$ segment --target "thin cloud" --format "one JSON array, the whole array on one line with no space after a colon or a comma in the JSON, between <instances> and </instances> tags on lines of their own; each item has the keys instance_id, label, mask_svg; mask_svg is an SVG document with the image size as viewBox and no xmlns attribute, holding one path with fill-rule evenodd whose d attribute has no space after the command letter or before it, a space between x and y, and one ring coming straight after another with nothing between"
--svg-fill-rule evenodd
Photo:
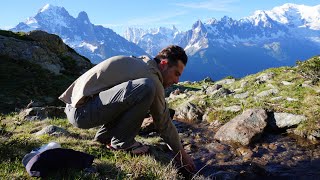
<instances>
[{"instance_id":1,"label":"thin cloud","mask_svg":"<svg viewBox=\"0 0 320 180\"><path fill-rule=\"evenodd\" d=\"M126 25L127 24L98 24L96 25L100 25L104 27L110 27L108 28L113 27L122 27Z\"/></svg>"},{"instance_id":2,"label":"thin cloud","mask_svg":"<svg viewBox=\"0 0 320 180\"><path fill-rule=\"evenodd\" d=\"M182 11L174 13L162 13L166 15L154 17L145 17L132 19L128 19L126 23L115 23L103 24L99 24L105 27L114 28L134 26L146 26L165 25L176 25L181 23L179 22L170 20L172 18L186 14L186 12Z\"/></svg>"},{"instance_id":3,"label":"thin cloud","mask_svg":"<svg viewBox=\"0 0 320 180\"><path fill-rule=\"evenodd\" d=\"M165 15L154 17L147 17L132 19L128 21L127 25L144 25L160 23L167 23L164 21L167 21L169 19L186 14L186 12L184 11L178 11L180 12L172 13L162 13Z\"/></svg>"},{"instance_id":4,"label":"thin cloud","mask_svg":"<svg viewBox=\"0 0 320 180\"><path fill-rule=\"evenodd\" d=\"M14 26L1 26L0 29L4 30L8 30L12 28L14 28Z\"/></svg>"},{"instance_id":5,"label":"thin cloud","mask_svg":"<svg viewBox=\"0 0 320 180\"><path fill-rule=\"evenodd\" d=\"M193 2L175 3L174 5L187 8L198 9L203 9L213 11L230 12L233 7L232 8L232 4L238 1L239 0L209 0L207 1L197 2Z\"/></svg>"}]
</instances>

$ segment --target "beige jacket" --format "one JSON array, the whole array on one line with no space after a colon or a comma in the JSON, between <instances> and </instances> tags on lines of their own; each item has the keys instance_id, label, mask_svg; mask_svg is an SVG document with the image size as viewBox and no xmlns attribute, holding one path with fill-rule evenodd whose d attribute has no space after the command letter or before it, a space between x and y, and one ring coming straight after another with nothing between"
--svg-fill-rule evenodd
<instances>
[{"instance_id":1,"label":"beige jacket","mask_svg":"<svg viewBox=\"0 0 320 180\"><path fill-rule=\"evenodd\" d=\"M136 58L121 56L115 56L100 63L89 70L72 83L68 88L59 98L61 100L66 103L70 104L74 107L78 107L85 103L86 99L87 98L123 82L130 80L141 78L150 78L154 83L156 87L156 94L150 109L151 114L158 130L165 142L167 142L175 153L182 149L182 146L177 131L170 118L168 106L165 100L165 95L164 88L162 84L163 80L161 73L158 68L157 63L146 56L140 58Z\"/></svg>"}]
</instances>

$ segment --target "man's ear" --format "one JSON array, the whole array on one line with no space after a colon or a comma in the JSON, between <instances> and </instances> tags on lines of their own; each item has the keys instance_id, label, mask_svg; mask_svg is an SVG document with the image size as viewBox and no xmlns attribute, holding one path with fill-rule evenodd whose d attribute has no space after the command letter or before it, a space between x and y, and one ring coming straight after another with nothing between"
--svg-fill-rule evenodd
<instances>
[{"instance_id":1,"label":"man's ear","mask_svg":"<svg viewBox=\"0 0 320 180\"><path fill-rule=\"evenodd\" d=\"M160 64L168 64L168 60L164 59L163 58L160 62Z\"/></svg>"},{"instance_id":2,"label":"man's ear","mask_svg":"<svg viewBox=\"0 0 320 180\"><path fill-rule=\"evenodd\" d=\"M166 68L168 64L168 60L164 59L163 58L160 62L160 65L161 69L165 69Z\"/></svg>"}]
</instances>

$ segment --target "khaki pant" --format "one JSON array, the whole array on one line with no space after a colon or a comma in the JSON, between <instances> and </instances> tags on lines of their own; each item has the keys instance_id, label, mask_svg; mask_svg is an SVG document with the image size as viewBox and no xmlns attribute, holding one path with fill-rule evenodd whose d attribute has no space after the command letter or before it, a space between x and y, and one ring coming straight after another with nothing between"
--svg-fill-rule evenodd
<instances>
[{"instance_id":1,"label":"khaki pant","mask_svg":"<svg viewBox=\"0 0 320 180\"><path fill-rule=\"evenodd\" d=\"M116 148L126 148L130 146L135 142L134 138L138 133L143 120L147 113L153 101L155 94L155 88L153 82L147 78L142 78L140 79L132 80L122 83L104 91L102 91L87 102L82 106L78 108L74 108L69 104L66 105L65 112L70 123L77 127L86 129L98 126L102 126L101 127L96 134L95 139L100 142L110 144Z\"/></svg>"}]
</instances>

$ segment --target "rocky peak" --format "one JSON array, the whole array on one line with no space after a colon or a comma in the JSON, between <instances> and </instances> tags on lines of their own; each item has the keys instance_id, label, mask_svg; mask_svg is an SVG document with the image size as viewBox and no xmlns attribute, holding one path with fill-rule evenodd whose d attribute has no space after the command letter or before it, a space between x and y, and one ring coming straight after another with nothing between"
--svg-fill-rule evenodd
<instances>
[{"instance_id":1,"label":"rocky peak","mask_svg":"<svg viewBox=\"0 0 320 180\"><path fill-rule=\"evenodd\" d=\"M222 23L231 25L234 21L233 19L227 16L225 16L221 18L221 21Z\"/></svg>"},{"instance_id":2,"label":"rocky peak","mask_svg":"<svg viewBox=\"0 0 320 180\"><path fill-rule=\"evenodd\" d=\"M201 20L196 21L192 26L192 29L195 30L201 31L205 30L205 28Z\"/></svg>"},{"instance_id":3,"label":"rocky peak","mask_svg":"<svg viewBox=\"0 0 320 180\"><path fill-rule=\"evenodd\" d=\"M56 15L63 16L70 16L70 15L67 10L63 7L54 6L49 4L47 4L39 10L37 14L37 15L42 16L58 16Z\"/></svg>"},{"instance_id":4,"label":"rocky peak","mask_svg":"<svg viewBox=\"0 0 320 180\"><path fill-rule=\"evenodd\" d=\"M295 4L288 3L281 6L276 7L271 10L266 12L273 20L283 24L285 24L294 28L305 28L315 30L320 30L320 22L319 24L320 18L320 5L314 6L299 5Z\"/></svg>"},{"instance_id":5,"label":"rocky peak","mask_svg":"<svg viewBox=\"0 0 320 180\"><path fill-rule=\"evenodd\" d=\"M91 24L91 23L88 16L86 12L82 11L78 14L78 17L76 18L77 20L86 24Z\"/></svg>"},{"instance_id":6,"label":"rocky peak","mask_svg":"<svg viewBox=\"0 0 320 180\"><path fill-rule=\"evenodd\" d=\"M174 24L173 26L172 24L172 30L175 31L179 31Z\"/></svg>"},{"instance_id":7,"label":"rocky peak","mask_svg":"<svg viewBox=\"0 0 320 180\"><path fill-rule=\"evenodd\" d=\"M251 23L255 26L270 27L272 27L272 23L273 21L265 11L259 10L257 11L255 11L254 15L253 15L248 18Z\"/></svg>"},{"instance_id":8,"label":"rocky peak","mask_svg":"<svg viewBox=\"0 0 320 180\"><path fill-rule=\"evenodd\" d=\"M213 18L209 18L211 19L207 20L206 24L211 25L216 24L218 22L217 19Z\"/></svg>"}]
</instances>

